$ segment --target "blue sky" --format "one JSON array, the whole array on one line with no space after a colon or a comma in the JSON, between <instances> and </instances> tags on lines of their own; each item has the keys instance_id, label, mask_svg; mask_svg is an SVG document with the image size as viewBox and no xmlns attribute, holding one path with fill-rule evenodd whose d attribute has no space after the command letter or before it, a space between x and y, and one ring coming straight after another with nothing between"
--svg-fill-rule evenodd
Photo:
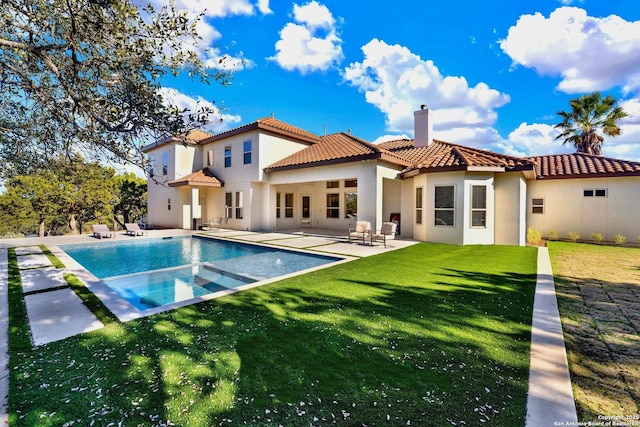
<instances>
[{"instance_id":1,"label":"blue sky","mask_svg":"<svg viewBox=\"0 0 640 427\"><path fill-rule=\"evenodd\" d=\"M224 55L223 65L236 71L231 85L224 88L215 83L208 86L181 77L164 79L165 97L180 105L191 108L197 100L223 106L223 123L208 130L216 133L274 114L276 118L319 134L351 130L354 135L372 142L399 137L413 137L413 111L426 103L432 111L435 138L509 154L530 155L572 152L574 148L561 145L552 126L558 122L557 110L569 110L569 99L597 90L613 95L630 116L622 121L623 136L605 140L603 155L640 161L640 3L630 0L499 0L443 2L412 0L400 2L345 0L284 1L254 0L177 0L178 7L205 14L199 26L203 40L197 50L202 59L216 66Z\"/></svg>"}]
</instances>

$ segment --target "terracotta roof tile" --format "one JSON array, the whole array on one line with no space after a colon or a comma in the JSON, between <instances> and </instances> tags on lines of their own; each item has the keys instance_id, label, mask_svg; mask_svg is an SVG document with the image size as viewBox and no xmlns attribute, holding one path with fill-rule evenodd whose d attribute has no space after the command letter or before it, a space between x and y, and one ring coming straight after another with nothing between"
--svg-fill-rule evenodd
<instances>
[{"instance_id":1,"label":"terracotta roof tile","mask_svg":"<svg viewBox=\"0 0 640 427\"><path fill-rule=\"evenodd\" d=\"M214 175L207 167L201 170L177 179L168 183L168 187L192 186L199 187L223 187L224 184L218 179Z\"/></svg>"},{"instance_id":2,"label":"terracotta roof tile","mask_svg":"<svg viewBox=\"0 0 640 427\"><path fill-rule=\"evenodd\" d=\"M533 161L517 157L505 155L437 140L426 147L413 147L413 141L405 140L401 143L394 141L396 147L393 152L409 160L413 164L402 172L405 173L416 170L423 172L433 172L455 170L465 170L470 167L503 167L510 170L533 170Z\"/></svg>"},{"instance_id":3,"label":"terracotta roof tile","mask_svg":"<svg viewBox=\"0 0 640 427\"><path fill-rule=\"evenodd\" d=\"M329 164L371 159L381 159L405 167L411 164L406 159L379 146L368 142L346 133L337 133L320 137L319 142L280 160L266 167L265 170L269 172L271 171L298 168L313 165Z\"/></svg>"},{"instance_id":4,"label":"terracotta roof tile","mask_svg":"<svg viewBox=\"0 0 640 427\"><path fill-rule=\"evenodd\" d=\"M202 142L206 143L211 142L258 129L272 132L283 136L287 136L306 143L314 143L319 141L320 137L317 135L300 128L284 122L273 117L260 118L254 122L214 135Z\"/></svg>"},{"instance_id":5,"label":"terracotta roof tile","mask_svg":"<svg viewBox=\"0 0 640 427\"><path fill-rule=\"evenodd\" d=\"M529 157L528 159L535 162L536 166L536 175L538 179L552 179L586 177L620 176L629 175L640 175L640 162L628 161L581 153L575 153L571 154L563 154Z\"/></svg>"}]
</instances>

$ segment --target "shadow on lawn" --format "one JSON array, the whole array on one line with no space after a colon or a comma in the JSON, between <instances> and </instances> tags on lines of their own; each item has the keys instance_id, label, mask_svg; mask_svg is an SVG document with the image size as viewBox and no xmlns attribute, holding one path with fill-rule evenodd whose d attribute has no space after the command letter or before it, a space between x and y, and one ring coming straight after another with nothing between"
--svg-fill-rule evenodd
<instances>
[{"instance_id":1,"label":"shadow on lawn","mask_svg":"<svg viewBox=\"0 0 640 427\"><path fill-rule=\"evenodd\" d=\"M504 425L523 424L528 376L530 325L535 278L523 275L478 275L467 271L447 270L435 281L422 286L354 279L358 272L337 279L318 274L313 286L300 286L302 278L290 280L91 333L44 347L45 357L23 362L22 370L33 373L22 378L20 408L27 416L15 425L42 424L42 413L54 413L52 425L74 420L136 424L165 425L168 420L177 425L239 425L246 422L262 425L355 425L376 424L438 426L463 421L468 425ZM62 401L48 397L48 390L64 390Z\"/></svg>"}]
</instances>

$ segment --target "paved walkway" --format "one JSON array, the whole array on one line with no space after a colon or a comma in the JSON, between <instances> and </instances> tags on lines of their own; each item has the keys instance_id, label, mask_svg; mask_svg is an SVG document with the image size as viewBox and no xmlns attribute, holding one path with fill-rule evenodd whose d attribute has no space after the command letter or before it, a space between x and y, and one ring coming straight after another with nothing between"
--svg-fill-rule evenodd
<instances>
[{"instance_id":1,"label":"paved walkway","mask_svg":"<svg viewBox=\"0 0 640 427\"><path fill-rule=\"evenodd\" d=\"M547 248L541 246L538 250L537 281L533 313L529 381L529 389L527 401L526 427L544 427L577 422L577 415L571 385L564 339L557 301L551 264Z\"/></svg>"},{"instance_id":2,"label":"paved walkway","mask_svg":"<svg viewBox=\"0 0 640 427\"><path fill-rule=\"evenodd\" d=\"M533 316L529 389L527 404L526 427L539 427L554 426L554 422L577 421L570 381L562 331L555 295L555 290L547 248L538 248L538 274ZM25 244L30 246L18 250L20 267L26 269L21 272L27 308L35 344L38 345L101 327L101 323L90 313L61 277L62 273L52 268L50 263L34 244L41 244L31 239L25 239L24 243L13 240L14 245ZM390 248L385 249L380 245L373 247L346 243L335 237L300 233L262 233L229 231L215 232L220 237L235 240L242 240L351 256L367 256L416 243L400 240L393 242ZM3 349L0 353L0 426L8 424L7 403L9 378L7 340L8 321L7 300L7 242L0 242L0 340ZM47 246L80 241L88 242L86 235L60 241L45 238ZM55 335L54 330L69 331ZM69 321L69 313L73 313L73 322ZM170 234L166 231L158 234ZM59 324L66 324L60 329Z\"/></svg>"}]
</instances>

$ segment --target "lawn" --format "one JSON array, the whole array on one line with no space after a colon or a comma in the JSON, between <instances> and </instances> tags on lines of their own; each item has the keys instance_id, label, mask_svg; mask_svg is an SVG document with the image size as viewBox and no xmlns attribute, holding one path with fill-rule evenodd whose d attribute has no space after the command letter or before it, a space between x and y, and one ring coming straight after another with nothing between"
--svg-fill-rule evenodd
<instances>
[{"instance_id":1,"label":"lawn","mask_svg":"<svg viewBox=\"0 0 640 427\"><path fill-rule=\"evenodd\" d=\"M573 388L579 419L585 421L598 421L600 416L629 417L618 421L638 422L640 408L640 249L597 245L550 242L549 247L554 273L559 306L567 350Z\"/></svg>"},{"instance_id":2,"label":"lawn","mask_svg":"<svg viewBox=\"0 0 640 427\"><path fill-rule=\"evenodd\" d=\"M112 322L100 330L36 348L11 351L10 423L14 426L127 425L152 425L205 426L255 424L272 426L347 425L412 425L416 426L473 425L511 426L524 424L528 378L531 321L536 272L536 249L527 247L421 245L361 259L225 297L127 323Z\"/></svg>"}]
</instances>

